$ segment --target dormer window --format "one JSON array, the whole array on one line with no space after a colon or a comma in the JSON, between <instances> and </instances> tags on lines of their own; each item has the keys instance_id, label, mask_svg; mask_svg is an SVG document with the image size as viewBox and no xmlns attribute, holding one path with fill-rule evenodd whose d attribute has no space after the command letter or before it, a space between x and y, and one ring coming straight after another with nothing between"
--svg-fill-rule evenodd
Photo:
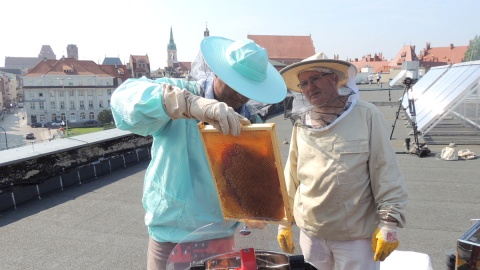
<instances>
[{"instance_id":1,"label":"dormer window","mask_svg":"<svg viewBox=\"0 0 480 270\"><path fill-rule=\"evenodd\" d=\"M63 71L66 73L72 73L74 72L74 68L67 65L63 65Z\"/></svg>"}]
</instances>

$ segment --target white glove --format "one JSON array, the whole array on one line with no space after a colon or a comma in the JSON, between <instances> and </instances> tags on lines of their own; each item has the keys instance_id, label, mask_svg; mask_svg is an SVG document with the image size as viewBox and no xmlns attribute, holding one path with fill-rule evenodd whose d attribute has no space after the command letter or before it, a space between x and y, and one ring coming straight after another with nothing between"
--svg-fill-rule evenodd
<instances>
[{"instance_id":1,"label":"white glove","mask_svg":"<svg viewBox=\"0 0 480 270\"><path fill-rule=\"evenodd\" d=\"M194 118L200 121L204 121L211 125L224 134L230 133L235 136L239 135L241 130L241 125L249 125L250 121L237 113L225 103L212 99L208 99L197 96L184 89L182 91L180 88L169 85L164 85L163 94L164 102L163 102L168 114L174 119L183 118Z\"/></svg>"}]
</instances>

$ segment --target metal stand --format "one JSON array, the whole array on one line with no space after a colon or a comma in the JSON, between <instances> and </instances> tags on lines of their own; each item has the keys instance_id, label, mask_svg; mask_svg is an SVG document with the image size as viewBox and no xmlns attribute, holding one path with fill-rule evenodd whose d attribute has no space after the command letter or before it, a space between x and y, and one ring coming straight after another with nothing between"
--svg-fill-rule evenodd
<instances>
[{"instance_id":1,"label":"metal stand","mask_svg":"<svg viewBox=\"0 0 480 270\"><path fill-rule=\"evenodd\" d=\"M422 157L427 156L431 152L428 148L425 143L421 144L420 145L418 136L420 133L417 128L415 103L414 100L412 86L413 80L407 76L403 82L405 86L404 91L398 109L396 113L396 117L392 126L392 131L390 137L391 141L393 134L397 119L398 119L400 111L402 107L404 97L407 96L408 100L408 108L410 113L411 119L410 123L413 129L414 143L413 149L410 149L410 138L406 138L405 141L406 147L406 151L412 154L416 154L417 156Z\"/></svg>"},{"instance_id":2,"label":"metal stand","mask_svg":"<svg viewBox=\"0 0 480 270\"><path fill-rule=\"evenodd\" d=\"M393 124L392 125L392 129L390 137L390 141L391 140L393 135L397 120L398 120L400 111L402 108L403 100L408 91L410 87L406 85L403 92L402 97L399 103L398 109L397 110L395 119Z\"/></svg>"}]
</instances>

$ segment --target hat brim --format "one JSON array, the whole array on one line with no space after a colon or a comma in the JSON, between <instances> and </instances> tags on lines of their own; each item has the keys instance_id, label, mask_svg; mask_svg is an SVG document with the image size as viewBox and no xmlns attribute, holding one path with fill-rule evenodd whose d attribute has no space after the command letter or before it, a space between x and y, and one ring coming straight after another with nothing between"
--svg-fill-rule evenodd
<instances>
[{"instance_id":1,"label":"hat brim","mask_svg":"<svg viewBox=\"0 0 480 270\"><path fill-rule=\"evenodd\" d=\"M345 61L330 59L320 59L316 60L311 60L299 62L288 66L279 71L284 79L288 89L294 91L301 92L301 89L298 88L299 81L298 76L299 72L306 69L316 67L327 68L333 71L337 75L339 80L338 85L341 86L346 86L348 79L348 71L351 66L354 66L350 63Z\"/></svg>"},{"instance_id":2,"label":"hat brim","mask_svg":"<svg viewBox=\"0 0 480 270\"><path fill-rule=\"evenodd\" d=\"M248 78L235 71L228 63L226 57L226 48L235 41L220 37L209 36L201 41L201 52L208 66L220 79L237 92L250 99L261 102L270 104L277 103L283 100L286 96L287 89L284 80L278 71L269 62L266 70L267 78L263 81L256 81Z\"/></svg>"}]
</instances>

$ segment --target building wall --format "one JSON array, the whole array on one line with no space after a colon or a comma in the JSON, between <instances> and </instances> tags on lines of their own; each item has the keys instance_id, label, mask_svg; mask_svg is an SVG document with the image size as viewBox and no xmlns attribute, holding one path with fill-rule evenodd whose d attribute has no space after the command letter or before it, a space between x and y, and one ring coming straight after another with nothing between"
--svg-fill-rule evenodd
<instances>
[{"instance_id":1,"label":"building wall","mask_svg":"<svg viewBox=\"0 0 480 270\"><path fill-rule=\"evenodd\" d=\"M24 95L24 107L27 114L28 125L35 121L44 123L56 120L67 120L71 123L80 123L92 119L97 119L99 113L106 109L110 109L110 103L111 95L115 88L113 84L113 77L84 76L77 75L73 76L32 76L24 79L23 83Z\"/></svg>"}]
</instances>

